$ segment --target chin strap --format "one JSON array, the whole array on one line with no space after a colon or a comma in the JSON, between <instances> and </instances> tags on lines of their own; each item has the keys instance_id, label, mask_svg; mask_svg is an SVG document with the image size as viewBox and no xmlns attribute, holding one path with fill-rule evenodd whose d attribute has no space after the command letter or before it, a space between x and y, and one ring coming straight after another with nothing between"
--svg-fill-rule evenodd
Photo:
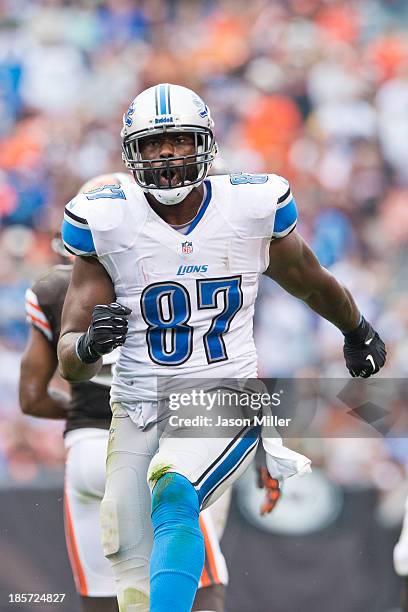
<instances>
[{"instance_id":1,"label":"chin strap","mask_svg":"<svg viewBox=\"0 0 408 612\"><path fill-rule=\"evenodd\" d=\"M167 205L171 206L179 203L184 200L194 187L198 187L201 183L197 183L195 184L172 189L147 189L146 191L152 195L160 204Z\"/></svg>"}]
</instances>

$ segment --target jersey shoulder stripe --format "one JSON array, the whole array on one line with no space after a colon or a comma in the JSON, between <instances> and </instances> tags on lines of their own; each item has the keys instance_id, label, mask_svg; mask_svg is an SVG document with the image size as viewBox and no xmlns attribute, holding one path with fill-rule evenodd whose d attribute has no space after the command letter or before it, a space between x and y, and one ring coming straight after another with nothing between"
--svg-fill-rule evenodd
<instances>
[{"instance_id":1,"label":"jersey shoulder stripe","mask_svg":"<svg viewBox=\"0 0 408 612\"><path fill-rule=\"evenodd\" d=\"M290 188L279 198L278 197L277 208L278 209L285 207L288 203L289 204L293 198L293 195Z\"/></svg>"},{"instance_id":2,"label":"jersey shoulder stripe","mask_svg":"<svg viewBox=\"0 0 408 612\"><path fill-rule=\"evenodd\" d=\"M88 226L88 222L85 218L81 217L69 210L68 205L65 208L64 213L64 217L66 216L70 218L70 222L81 227L81 226L86 228Z\"/></svg>"},{"instance_id":3,"label":"jersey shoulder stripe","mask_svg":"<svg viewBox=\"0 0 408 612\"><path fill-rule=\"evenodd\" d=\"M61 231L62 239L67 250L74 255L89 256L96 255L96 251L92 232L87 218L90 211L81 193L65 205L64 216Z\"/></svg>"},{"instance_id":4,"label":"jersey shoulder stripe","mask_svg":"<svg viewBox=\"0 0 408 612\"><path fill-rule=\"evenodd\" d=\"M291 191L289 186L287 190L283 195L281 195L278 199L278 205L284 205L287 199L291 196Z\"/></svg>"},{"instance_id":5,"label":"jersey shoulder stripe","mask_svg":"<svg viewBox=\"0 0 408 612\"><path fill-rule=\"evenodd\" d=\"M68 251L76 255L89 256L96 255L96 251L93 238L92 233L87 223L73 218L65 210L61 233L64 244Z\"/></svg>"},{"instance_id":6,"label":"jersey shoulder stripe","mask_svg":"<svg viewBox=\"0 0 408 612\"><path fill-rule=\"evenodd\" d=\"M52 341L53 337L51 325L39 304L37 296L31 289L27 289L25 295L25 306L27 322L40 331L45 336L48 341Z\"/></svg>"},{"instance_id":7,"label":"jersey shoulder stripe","mask_svg":"<svg viewBox=\"0 0 408 612\"><path fill-rule=\"evenodd\" d=\"M291 232L296 226L298 217L296 203L290 192L289 195L285 200L289 199L286 204L277 209L274 222L273 237L276 238L282 238Z\"/></svg>"}]
</instances>

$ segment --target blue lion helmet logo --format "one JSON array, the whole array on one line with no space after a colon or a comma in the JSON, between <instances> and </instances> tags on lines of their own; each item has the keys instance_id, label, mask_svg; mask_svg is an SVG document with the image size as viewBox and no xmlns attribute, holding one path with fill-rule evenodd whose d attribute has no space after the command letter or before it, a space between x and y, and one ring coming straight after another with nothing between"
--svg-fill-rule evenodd
<instances>
[{"instance_id":1,"label":"blue lion helmet logo","mask_svg":"<svg viewBox=\"0 0 408 612\"><path fill-rule=\"evenodd\" d=\"M197 108L198 113L201 118L207 117L208 115L208 108L205 104L203 100L197 95L193 97L193 103Z\"/></svg>"},{"instance_id":2,"label":"blue lion helmet logo","mask_svg":"<svg viewBox=\"0 0 408 612\"><path fill-rule=\"evenodd\" d=\"M133 115L135 111L134 107L134 103L132 102L127 111L125 117L125 123L127 127L131 127L133 119L132 120L132 115Z\"/></svg>"}]
</instances>

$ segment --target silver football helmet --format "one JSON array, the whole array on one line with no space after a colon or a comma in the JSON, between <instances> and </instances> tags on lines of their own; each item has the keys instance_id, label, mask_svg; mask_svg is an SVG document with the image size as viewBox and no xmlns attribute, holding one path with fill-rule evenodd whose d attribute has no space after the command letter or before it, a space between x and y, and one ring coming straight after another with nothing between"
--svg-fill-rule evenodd
<instances>
[{"instance_id":1,"label":"silver football helmet","mask_svg":"<svg viewBox=\"0 0 408 612\"><path fill-rule=\"evenodd\" d=\"M190 89L177 85L165 83L150 88L144 91L135 98L124 115L122 132L123 150L122 157L126 167L133 171L135 180L145 191L151 193L161 204L172 205L181 202L195 186L199 186L206 177L217 152L217 147L212 130L214 125L209 109L200 97ZM180 157L171 157L152 159L141 159L141 139L148 137L170 133L184 133L194 137L195 150L193 154ZM180 181L174 186L175 166L180 174Z\"/></svg>"}]
</instances>

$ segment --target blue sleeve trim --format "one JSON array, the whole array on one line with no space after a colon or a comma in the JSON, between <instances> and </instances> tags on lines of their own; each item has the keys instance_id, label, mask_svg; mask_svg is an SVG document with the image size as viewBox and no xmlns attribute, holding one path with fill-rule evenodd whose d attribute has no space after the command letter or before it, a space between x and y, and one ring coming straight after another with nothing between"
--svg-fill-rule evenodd
<instances>
[{"instance_id":1,"label":"blue sleeve trim","mask_svg":"<svg viewBox=\"0 0 408 612\"><path fill-rule=\"evenodd\" d=\"M281 208L277 209L275 217L274 225L273 234L280 234L294 225L298 217L296 203L294 197L289 203Z\"/></svg>"},{"instance_id":2,"label":"blue sleeve trim","mask_svg":"<svg viewBox=\"0 0 408 612\"><path fill-rule=\"evenodd\" d=\"M84 254L91 254L96 253L95 245L94 244L92 234L90 229L84 229L70 223L65 218L62 225L62 238L64 242L74 253L79 255Z\"/></svg>"}]
</instances>

